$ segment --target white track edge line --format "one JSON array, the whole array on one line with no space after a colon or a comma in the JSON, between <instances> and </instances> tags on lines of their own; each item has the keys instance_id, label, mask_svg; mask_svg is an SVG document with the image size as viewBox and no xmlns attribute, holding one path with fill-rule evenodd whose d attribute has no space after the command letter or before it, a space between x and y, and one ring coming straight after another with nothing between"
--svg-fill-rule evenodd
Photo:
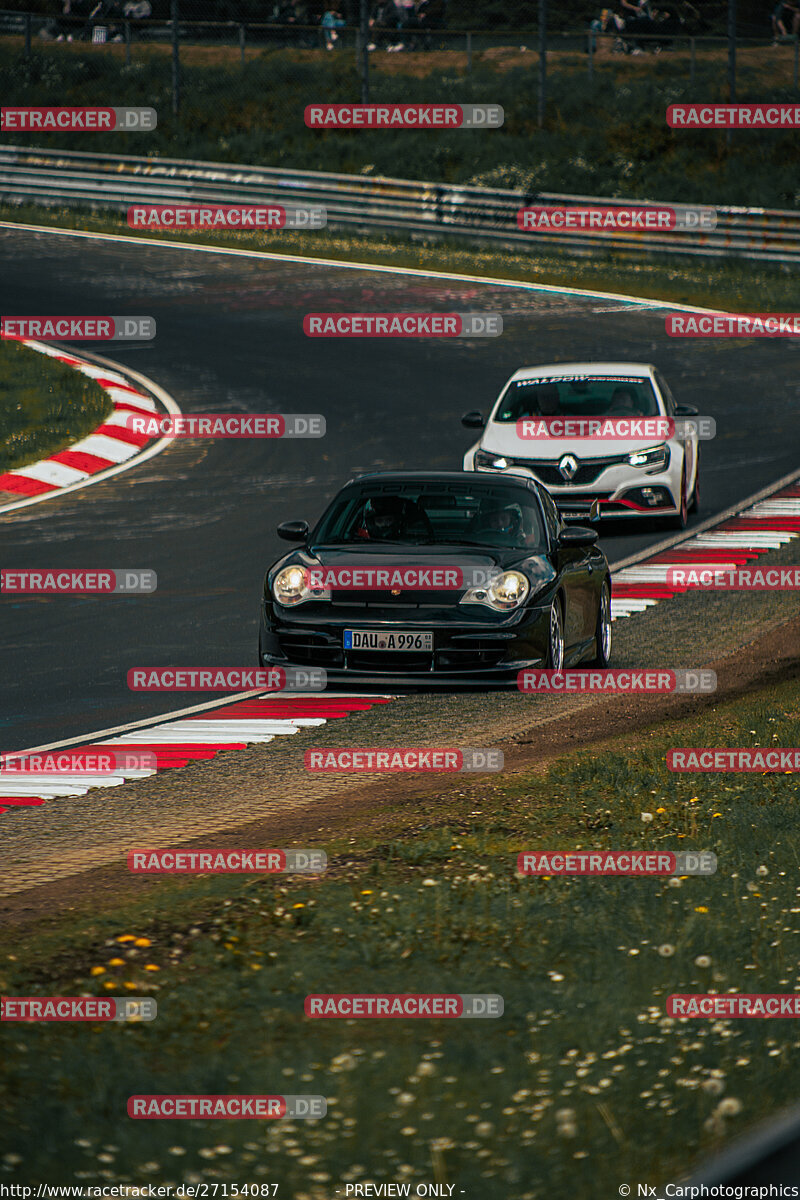
<instances>
[{"instance_id":1,"label":"white track edge line","mask_svg":"<svg viewBox=\"0 0 800 1200\"><path fill-rule=\"evenodd\" d=\"M57 226L42 226L0 221L0 229L20 230L151 246L265 259L272 261L284 261L307 265L326 266L391 274L403 274L415 277L445 279L551 293L612 300L633 304L646 304L655 308L716 315L718 310L636 296L547 284L512 280L495 277L428 270L429 269L366 263L218 246L162 239L61 228Z\"/></svg>"}]
</instances>

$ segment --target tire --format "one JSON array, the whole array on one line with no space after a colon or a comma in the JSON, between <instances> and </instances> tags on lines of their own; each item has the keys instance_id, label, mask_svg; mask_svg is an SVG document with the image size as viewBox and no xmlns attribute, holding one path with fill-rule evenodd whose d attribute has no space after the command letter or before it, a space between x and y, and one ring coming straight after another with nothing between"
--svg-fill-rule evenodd
<instances>
[{"instance_id":1,"label":"tire","mask_svg":"<svg viewBox=\"0 0 800 1200\"><path fill-rule=\"evenodd\" d=\"M689 511L689 504L686 494L686 482L685 461L682 469L680 485L680 512L670 519L670 527L681 530L685 529L688 523Z\"/></svg>"},{"instance_id":2,"label":"tire","mask_svg":"<svg viewBox=\"0 0 800 1200\"><path fill-rule=\"evenodd\" d=\"M601 590L595 634L595 655L589 665L602 668L607 667L610 661L612 644L612 627L610 605L610 589L608 583L604 582Z\"/></svg>"},{"instance_id":3,"label":"tire","mask_svg":"<svg viewBox=\"0 0 800 1200\"><path fill-rule=\"evenodd\" d=\"M696 463L695 476L695 482L689 504L688 512L691 514L699 512L700 502L700 456L698 450Z\"/></svg>"},{"instance_id":4,"label":"tire","mask_svg":"<svg viewBox=\"0 0 800 1200\"><path fill-rule=\"evenodd\" d=\"M563 612L560 599L557 595L553 600L550 607L547 659L547 665L549 669L560 671L563 669L565 653L563 618Z\"/></svg>"}]
</instances>

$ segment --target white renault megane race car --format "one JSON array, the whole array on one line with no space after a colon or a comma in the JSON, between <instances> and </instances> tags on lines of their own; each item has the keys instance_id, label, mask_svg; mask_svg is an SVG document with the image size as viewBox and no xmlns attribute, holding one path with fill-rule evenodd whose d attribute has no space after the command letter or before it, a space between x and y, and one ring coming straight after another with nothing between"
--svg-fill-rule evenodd
<instances>
[{"instance_id":1,"label":"white renault megane race car","mask_svg":"<svg viewBox=\"0 0 800 1200\"><path fill-rule=\"evenodd\" d=\"M480 412L466 413L461 422L466 428L483 430L480 440L467 451L462 464L465 470L520 474L533 477L548 489L565 517L585 517L597 499L602 517L664 516L681 529L699 501L699 451L697 427L688 419L697 415L697 408L677 404L662 374L650 363L556 363L518 370L505 385L487 421Z\"/></svg>"}]
</instances>

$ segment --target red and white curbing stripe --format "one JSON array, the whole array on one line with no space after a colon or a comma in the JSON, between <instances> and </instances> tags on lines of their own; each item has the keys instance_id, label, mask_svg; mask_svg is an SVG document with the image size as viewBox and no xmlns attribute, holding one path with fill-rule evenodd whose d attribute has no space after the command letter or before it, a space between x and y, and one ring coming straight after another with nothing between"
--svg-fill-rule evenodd
<instances>
[{"instance_id":1,"label":"red and white curbing stripe","mask_svg":"<svg viewBox=\"0 0 800 1200\"><path fill-rule=\"evenodd\" d=\"M108 731L103 740L84 745L70 743L70 750L134 748L156 754L156 770L130 770L113 777L37 775L26 781L0 773L0 813L21 807L37 807L50 798L85 795L90 788L113 786L199 760L211 759L223 749L242 749L253 743L267 743L275 739L389 702L392 696L337 695L290 697L268 697L251 694L177 713L155 724L145 722L121 731ZM713 563L720 568L736 568L800 535L800 483L790 483L735 513L666 549L658 550L646 560L615 570L612 612L615 619L639 612L686 589L666 586L668 567L697 563Z\"/></svg>"},{"instance_id":2,"label":"red and white curbing stripe","mask_svg":"<svg viewBox=\"0 0 800 1200\"><path fill-rule=\"evenodd\" d=\"M689 589L667 584L668 572L673 567L686 567L693 564L713 564L717 571L732 570L800 536L800 484L795 483L782 488L721 522L633 565L625 567L613 573L612 615L614 619L631 615Z\"/></svg>"},{"instance_id":3,"label":"red and white curbing stripe","mask_svg":"<svg viewBox=\"0 0 800 1200\"><path fill-rule=\"evenodd\" d=\"M223 749L244 749L248 744L268 743L277 737L294 735L304 728L314 727L390 702L391 696L332 695L316 697L250 697L205 710L183 719L172 719L153 725L141 726L88 745L70 744L70 752L106 750L135 750L152 752L156 758L156 768L127 770L115 776L60 775L10 776L0 772L0 814L14 807L37 807L51 799L84 795L90 788L118 786L130 779L146 777L161 771L181 767L192 761L211 759Z\"/></svg>"},{"instance_id":4,"label":"red and white curbing stripe","mask_svg":"<svg viewBox=\"0 0 800 1200\"><path fill-rule=\"evenodd\" d=\"M112 369L39 342L26 340L22 343L29 348L54 358L95 380L111 398L114 406L112 412L92 434L44 460L0 474L0 497L10 500L8 504L0 502L0 513L20 506L20 501L11 497L24 497L24 503L85 484L92 476L131 465L155 439L127 430L126 423L131 414L151 414L160 410L155 400L136 387L122 374Z\"/></svg>"}]
</instances>

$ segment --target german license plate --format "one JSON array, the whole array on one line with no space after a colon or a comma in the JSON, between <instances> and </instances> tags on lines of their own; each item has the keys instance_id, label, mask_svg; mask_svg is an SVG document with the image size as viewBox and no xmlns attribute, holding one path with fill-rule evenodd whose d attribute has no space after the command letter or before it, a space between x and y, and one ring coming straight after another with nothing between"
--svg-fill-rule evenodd
<instances>
[{"instance_id":1,"label":"german license plate","mask_svg":"<svg viewBox=\"0 0 800 1200\"><path fill-rule=\"evenodd\" d=\"M401 630L384 631L344 630L344 650L390 651L433 651L433 633Z\"/></svg>"}]
</instances>

